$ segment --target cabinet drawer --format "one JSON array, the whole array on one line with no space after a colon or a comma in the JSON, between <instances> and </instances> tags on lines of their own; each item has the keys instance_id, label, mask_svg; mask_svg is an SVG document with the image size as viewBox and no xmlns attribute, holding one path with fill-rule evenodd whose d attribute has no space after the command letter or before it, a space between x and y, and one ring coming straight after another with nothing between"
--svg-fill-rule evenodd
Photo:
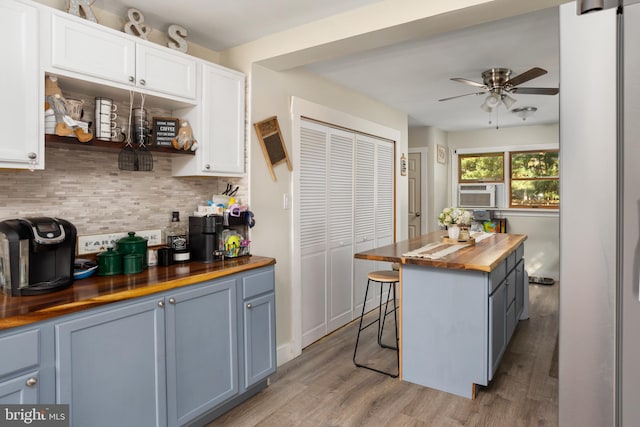
<instances>
[{"instance_id":1,"label":"cabinet drawer","mask_svg":"<svg viewBox=\"0 0 640 427\"><path fill-rule=\"evenodd\" d=\"M0 338L0 353L2 356L2 363L0 363L0 377L24 369L38 365L39 361L39 329L29 331L7 336Z\"/></svg>"},{"instance_id":2,"label":"cabinet drawer","mask_svg":"<svg viewBox=\"0 0 640 427\"><path fill-rule=\"evenodd\" d=\"M516 250L516 263L524 257L524 244L520 244L518 248Z\"/></svg>"},{"instance_id":3,"label":"cabinet drawer","mask_svg":"<svg viewBox=\"0 0 640 427\"><path fill-rule=\"evenodd\" d=\"M504 279L506 276L506 260L503 260L496 268L489 273L489 279L490 285L489 294L492 294Z\"/></svg>"},{"instance_id":4,"label":"cabinet drawer","mask_svg":"<svg viewBox=\"0 0 640 427\"><path fill-rule=\"evenodd\" d=\"M262 271L249 275L242 278L242 283L243 299L245 300L254 296L273 291L274 289L274 283L273 270L269 269L270 270Z\"/></svg>"}]
</instances>

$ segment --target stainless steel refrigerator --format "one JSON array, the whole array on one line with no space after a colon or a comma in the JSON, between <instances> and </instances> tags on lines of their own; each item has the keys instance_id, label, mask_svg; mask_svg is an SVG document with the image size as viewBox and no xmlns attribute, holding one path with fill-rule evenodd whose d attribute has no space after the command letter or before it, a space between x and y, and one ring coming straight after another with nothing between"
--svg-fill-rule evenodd
<instances>
[{"instance_id":1,"label":"stainless steel refrigerator","mask_svg":"<svg viewBox=\"0 0 640 427\"><path fill-rule=\"evenodd\" d=\"M559 418L560 426L640 426L640 305L639 294L640 272L640 4L635 1L608 1L584 0L563 4L560 8L560 137L561 175L560 244Z\"/></svg>"}]
</instances>

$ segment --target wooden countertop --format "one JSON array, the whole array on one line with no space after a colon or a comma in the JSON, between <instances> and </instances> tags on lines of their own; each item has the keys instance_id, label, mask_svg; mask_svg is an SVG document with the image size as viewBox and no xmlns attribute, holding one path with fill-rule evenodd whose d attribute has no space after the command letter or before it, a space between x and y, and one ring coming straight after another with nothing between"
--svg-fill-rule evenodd
<instances>
[{"instance_id":1,"label":"wooden countertop","mask_svg":"<svg viewBox=\"0 0 640 427\"><path fill-rule=\"evenodd\" d=\"M490 272L504 259L523 242L527 239L527 235L498 233L479 242L440 259L434 260L419 258L409 258L401 256L405 253L416 250L428 244L439 242L441 237L447 234L443 231L435 231L410 240L403 241L364 252L357 253L353 256L358 259L393 262L428 266L441 268L474 270Z\"/></svg>"},{"instance_id":2,"label":"wooden countertop","mask_svg":"<svg viewBox=\"0 0 640 427\"><path fill-rule=\"evenodd\" d=\"M138 274L100 277L95 275L85 279L76 280L71 287L42 295L22 296L17 297L0 294L0 330L16 327L100 306L182 287L261 267L276 264L276 259L258 256L247 256L206 264L198 262L150 267Z\"/></svg>"}]
</instances>

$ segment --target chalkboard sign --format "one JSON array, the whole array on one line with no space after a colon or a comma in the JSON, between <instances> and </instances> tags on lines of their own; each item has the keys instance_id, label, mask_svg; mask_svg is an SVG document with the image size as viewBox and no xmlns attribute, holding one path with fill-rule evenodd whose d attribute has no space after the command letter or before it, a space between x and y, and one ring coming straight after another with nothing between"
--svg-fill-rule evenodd
<instances>
[{"instance_id":1,"label":"chalkboard sign","mask_svg":"<svg viewBox=\"0 0 640 427\"><path fill-rule=\"evenodd\" d=\"M160 146L172 146L172 139L174 139L178 133L179 129L180 121L178 118L164 117L153 117L153 126L152 131L155 145Z\"/></svg>"},{"instance_id":2,"label":"chalkboard sign","mask_svg":"<svg viewBox=\"0 0 640 427\"><path fill-rule=\"evenodd\" d=\"M276 116L270 118L254 124L255 129L261 144L262 150L273 180L275 181L276 177L274 172L273 167L285 161L290 172L292 170L292 166L288 156L282 135L278 123Z\"/></svg>"}]
</instances>

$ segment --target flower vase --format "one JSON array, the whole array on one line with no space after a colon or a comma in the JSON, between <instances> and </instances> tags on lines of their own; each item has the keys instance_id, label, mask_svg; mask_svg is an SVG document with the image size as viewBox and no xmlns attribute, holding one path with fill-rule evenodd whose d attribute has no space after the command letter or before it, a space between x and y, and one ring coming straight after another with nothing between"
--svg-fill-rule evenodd
<instances>
[{"instance_id":1,"label":"flower vase","mask_svg":"<svg viewBox=\"0 0 640 427\"><path fill-rule=\"evenodd\" d=\"M458 225L453 224L448 226L447 229L449 239L454 240L458 240L460 233L460 229Z\"/></svg>"}]
</instances>

